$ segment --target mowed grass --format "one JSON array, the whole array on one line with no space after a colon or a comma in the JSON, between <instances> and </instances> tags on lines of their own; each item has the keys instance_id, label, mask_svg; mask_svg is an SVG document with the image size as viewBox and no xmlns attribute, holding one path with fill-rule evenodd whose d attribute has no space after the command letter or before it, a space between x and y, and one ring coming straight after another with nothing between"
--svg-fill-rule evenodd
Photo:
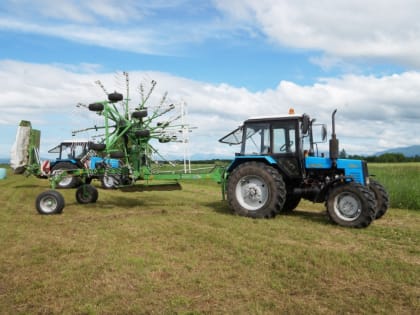
<instances>
[{"instance_id":1,"label":"mowed grass","mask_svg":"<svg viewBox=\"0 0 420 315\"><path fill-rule=\"evenodd\" d=\"M384 217L365 229L342 228L330 223L325 214L323 205L302 202L293 215L279 216L271 220L255 220L231 215L226 203L221 200L220 187L211 181L183 181L181 191L172 186L127 193L100 189L97 204L80 205L75 201L74 190L61 190L67 203L62 215L42 216L36 213L34 202L39 193L48 189L48 181L15 175L9 173L7 179L0 181L0 314L67 313L90 314L280 314L420 314L420 278L420 212L406 209L391 209Z\"/></svg>"}]
</instances>

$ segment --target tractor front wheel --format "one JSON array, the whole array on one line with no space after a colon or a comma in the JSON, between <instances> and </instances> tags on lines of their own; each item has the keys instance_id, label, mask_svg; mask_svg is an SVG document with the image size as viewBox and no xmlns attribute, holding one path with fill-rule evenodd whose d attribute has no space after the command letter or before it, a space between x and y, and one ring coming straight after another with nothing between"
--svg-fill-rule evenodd
<instances>
[{"instance_id":1,"label":"tractor front wheel","mask_svg":"<svg viewBox=\"0 0 420 315\"><path fill-rule=\"evenodd\" d=\"M227 198L230 206L236 214L254 218L269 218L273 217L279 213L283 206L286 198L286 188L282 177L276 169L270 166L260 162L247 162L240 165L235 169L231 173L228 180L227 191Z\"/></svg>"},{"instance_id":2,"label":"tractor front wheel","mask_svg":"<svg viewBox=\"0 0 420 315\"><path fill-rule=\"evenodd\" d=\"M81 204L94 203L97 201L98 197L98 190L93 186L89 184L85 184L78 187L76 191L76 200Z\"/></svg>"},{"instance_id":3,"label":"tractor front wheel","mask_svg":"<svg viewBox=\"0 0 420 315\"><path fill-rule=\"evenodd\" d=\"M37 198L36 199L36 208L39 214L48 215L55 214L61 214L65 204L63 196L57 191L53 190L49 190L39 194Z\"/></svg>"},{"instance_id":4,"label":"tractor front wheel","mask_svg":"<svg viewBox=\"0 0 420 315\"><path fill-rule=\"evenodd\" d=\"M377 181L370 178L370 182L369 187L370 189L374 194L376 201L376 208L375 219L379 219L380 218L387 212L389 205L389 197L387 192L385 188L378 182Z\"/></svg>"},{"instance_id":5,"label":"tractor front wheel","mask_svg":"<svg viewBox=\"0 0 420 315\"><path fill-rule=\"evenodd\" d=\"M351 182L345 184L339 185L333 188L329 195L326 203L328 215L332 221L339 225L347 227L363 228L369 226L374 219L375 215L375 198L373 193L366 187L356 183Z\"/></svg>"}]
</instances>

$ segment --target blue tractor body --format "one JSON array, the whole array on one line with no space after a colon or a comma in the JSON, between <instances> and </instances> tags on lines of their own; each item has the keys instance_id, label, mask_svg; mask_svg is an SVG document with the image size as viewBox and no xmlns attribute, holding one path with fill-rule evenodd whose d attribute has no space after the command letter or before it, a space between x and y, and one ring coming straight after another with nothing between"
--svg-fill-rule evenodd
<instances>
[{"instance_id":1,"label":"blue tractor body","mask_svg":"<svg viewBox=\"0 0 420 315\"><path fill-rule=\"evenodd\" d=\"M367 163L362 160L339 158L338 140L335 134L335 110L332 116L332 134L329 144L329 157L318 152L318 144L326 141L326 125L315 125L308 115L296 115L250 118L242 125L218 141L232 145L240 145L241 149L227 168L225 175L225 191L231 208L238 214L253 217L272 217L279 213L292 211L302 198L315 202L325 202L330 218L340 225L356 227L367 227L372 220L383 215L388 207L388 196L383 186L369 178ZM317 137L315 130L322 136Z\"/></svg>"}]
</instances>

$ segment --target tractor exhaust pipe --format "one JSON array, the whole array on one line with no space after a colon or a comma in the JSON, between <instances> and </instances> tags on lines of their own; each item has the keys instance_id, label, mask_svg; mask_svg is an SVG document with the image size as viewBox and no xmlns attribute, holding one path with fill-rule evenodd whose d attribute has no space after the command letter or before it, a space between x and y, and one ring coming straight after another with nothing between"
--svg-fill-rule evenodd
<instances>
[{"instance_id":1,"label":"tractor exhaust pipe","mask_svg":"<svg viewBox=\"0 0 420 315\"><path fill-rule=\"evenodd\" d=\"M336 160L338 159L339 155L339 141L336 137L335 128L335 115L337 111L337 109L335 109L332 114L332 133L331 138L329 142L329 149L330 159L332 160L333 166L334 167L336 167Z\"/></svg>"}]
</instances>

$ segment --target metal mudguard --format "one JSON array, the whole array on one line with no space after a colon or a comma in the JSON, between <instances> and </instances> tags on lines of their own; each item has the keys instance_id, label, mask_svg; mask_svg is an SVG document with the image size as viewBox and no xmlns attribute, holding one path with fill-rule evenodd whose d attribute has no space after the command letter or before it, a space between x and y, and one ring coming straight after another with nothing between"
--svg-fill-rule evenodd
<instances>
[{"instance_id":1,"label":"metal mudguard","mask_svg":"<svg viewBox=\"0 0 420 315\"><path fill-rule=\"evenodd\" d=\"M275 159L273 157L269 156L262 156L248 155L245 155L241 156L236 156L235 158L227 168L225 171L230 172L234 169L239 165L245 162L252 161L261 161L266 163L270 165L276 165L277 163Z\"/></svg>"}]
</instances>

